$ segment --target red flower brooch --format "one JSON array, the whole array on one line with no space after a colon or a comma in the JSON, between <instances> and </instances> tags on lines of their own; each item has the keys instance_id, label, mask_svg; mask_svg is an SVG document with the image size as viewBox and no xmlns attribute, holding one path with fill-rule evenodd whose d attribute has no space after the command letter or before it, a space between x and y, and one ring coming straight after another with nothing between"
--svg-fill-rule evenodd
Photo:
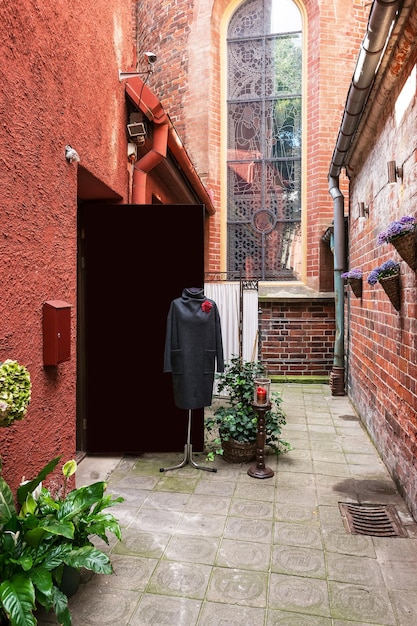
<instances>
[{"instance_id":1,"label":"red flower brooch","mask_svg":"<svg viewBox=\"0 0 417 626\"><path fill-rule=\"evenodd\" d=\"M208 313L211 311L213 305L212 304L209 300L205 300L201 305L203 312Z\"/></svg>"}]
</instances>

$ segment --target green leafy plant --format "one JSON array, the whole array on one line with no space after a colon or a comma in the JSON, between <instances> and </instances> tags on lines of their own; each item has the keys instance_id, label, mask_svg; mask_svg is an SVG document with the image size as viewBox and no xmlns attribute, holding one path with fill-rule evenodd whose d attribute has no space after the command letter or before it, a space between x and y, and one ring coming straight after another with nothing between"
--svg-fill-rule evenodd
<instances>
[{"instance_id":1,"label":"green leafy plant","mask_svg":"<svg viewBox=\"0 0 417 626\"><path fill-rule=\"evenodd\" d=\"M0 364L0 427L8 427L16 420L20 420L25 417L31 397L31 384L30 375L27 369L16 361L9 359Z\"/></svg>"},{"instance_id":2,"label":"green leafy plant","mask_svg":"<svg viewBox=\"0 0 417 626\"><path fill-rule=\"evenodd\" d=\"M255 442L257 438L258 424L257 413L252 405L256 378L265 376L265 368L260 362L246 361L237 356L233 356L223 372L216 375L218 383L218 393L226 392L228 397L227 404L219 406L206 418L205 425L207 432L216 436L208 447L207 460L214 460L214 454L224 454L222 442L232 440L242 443ZM286 422L285 415L282 409L282 399L279 392L272 392L271 397L271 409L265 412L265 444L271 448L277 455L284 453L291 449L291 445L280 437L281 431Z\"/></svg>"},{"instance_id":3,"label":"green leafy plant","mask_svg":"<svg viewBox=\"0 0 417 626\"><path fill-rule=\"evenodd\" d=\"M67 493L68 481L77 469L76 461L69 461L62 467L64 482L61 491L54 495L41 484L53 471L62 457L56 457L45 466L34 479L22 483L16 492L17 505L9 486L0 474L0 624L3 617L12 626L35 626L37 622L34 612L40 604L48 611L53 610L62 626L71 626L71 617L68 607L68 597L61 591L60 586L65 565L77 569L84 568L97 573L110 574L113 570L109 556L93 545L92 537L99 537L108 544L107 532L112 532L120 541L121 531L118 521L110 513L103 513L104 509L123 501L122 497L105 496L106 482L98 482L72 490Z\"/></svg>"}]
</instances>

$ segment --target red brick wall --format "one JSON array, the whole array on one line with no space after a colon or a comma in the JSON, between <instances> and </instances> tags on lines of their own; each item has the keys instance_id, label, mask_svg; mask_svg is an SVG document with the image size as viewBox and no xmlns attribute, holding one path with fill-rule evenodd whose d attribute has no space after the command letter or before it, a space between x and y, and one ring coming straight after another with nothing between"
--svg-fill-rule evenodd
<instances>
[{"instance_id":1,"label":"red brick wall","mask_svg":"<svg viewBox=\"0 0 417 626\"><path fill-rule=\"evenodd\" d=\"M394 112L394 106L398 93L416 60L417 50L409 47L409 42L415 40L417 33L410 23L407 31L406 54L403 49L390 66L387 77L397 77L390 93L383 85L382 94L388 94L386 102L382 98L380 110L371 120L373 127L365 132L372 135L372 142L366 136L359 142L353 156L355 167L351 183L350 214L350 266L362 268L363 274L363 294L361 299L356 298L348 291L345 321L348 383L349 394L352 398L387 466L405 496L411 511L417 516L417 324L417 274L401 258L391 244L377 245L377 236L392 221L404 215L417 216L415 201L417 193L417 171L415 145L417 129L417 105L415 93L401 122L397 125ZM401 285L401 310L396 311L379 283L371 287L366 280L371 270L388 259L400 261ZM404 168L403 181L393 185L387 183L387 161L393 159ZM360 218L358 206L359 201L369 208L369 216ZM404 65L408 53L410 58Z\"/></svg>"},{"instance_id":2,"label":"red brick wall","mask_svg":"<svg viewBox=\"0 0 417 626\"><path fill-rule=\"evenodd\" d=\"M261 304L262 311L260 328L261 332L262 360L267 368L269 375L290 376L325 376L330 373L333 363L333 353L335 333L334 307L333 302L313 302L270 302Z\"/></svg>"}]
</instances>

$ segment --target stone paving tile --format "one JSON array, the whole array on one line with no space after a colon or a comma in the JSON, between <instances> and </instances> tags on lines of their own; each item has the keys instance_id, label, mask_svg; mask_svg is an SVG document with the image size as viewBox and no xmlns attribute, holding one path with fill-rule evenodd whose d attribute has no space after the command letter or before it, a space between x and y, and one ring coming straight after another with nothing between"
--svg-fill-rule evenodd
<instances>
[{"instance_id":1,"label":"stone paving tile","mask_svg":"<svg viewBox=\"0 0 417 626\"><path fill-rule=\"evenodd\" d=\"M121 554L141 556L149 558L158 558L162 557L170 538L170 533L148 532L129 528L122 531L122 541L116 544L112 550L112 554Z\"/></svg>"},{"instance_id":2,"label":"stone paving tile","mask_svg":"<svg viewBox=\"0 0 417 626\"><path fill-rule=\"evenodd\" d=\"M93 581L79 590L70 600L71 613L73 617L72 622L72 626L126 626L129 622L140 596L137 592L115 588L110 583L105 587L101 579L98 589L94 589L95 577Z\"/></svg>"},{"instance_id":3,"label":"stone paving tile","mask_svg":"<svg viewBox=\"0 0 417 626\"><path fill-rule=\"evenodd\" d=\"M199 483L199 479L198 475L192 476L182 476L174 475L162 474L163 478L160 479L155 488L156 490L166 492L174 492L193 493L195 488Z\"/></svg>"},{"instance_id":4,"label":"stone paving tile","mask_svg":"<svg viewBox=\"0 0 417 626\"><path fill-rule=\"evenodd\" d=\"M238 517L229 517L227 519L223 535L225 538L241 540L248 540L266 543L271 543L272 539L273 522L268 520L249 519Z\"/></svg>"},{"instance_id":5,"label":"stone paving tile","mask_svg":"<svg viewBox=\"0 0 417 626\"><path fill-rule=\"evenodd\" d=\"M110 575L111 579L109 582L114 589L123 589L133 591L144 591L155 568L158 563L158 559L112 554L113 574Z\"/></svg>"},{"instance_id":6,"label":"stone paving tile","mask_svg":"<svg viewBox=\"0 0 417 626\"><path fill-rule=\"evenodd\" d=\"M160 626L164 625L175 626L196 626L199 613L201 609L201 601L187 598L177 597L170 597L158 595L144 594L139 601L136 609L128 624L131 626Z\"/></svg>"},{"instance_id":7,"label":"stone paving tile","mask_svg":"<svg viewBox=\"0 0 417 626\"><path fill-rule=\"evenodd\" d=\"M153 594L164 595L185 596L189 598L198 599L202 600L206 596L207 587L212 568L207 565L174 561L166 561L162 560L156 567L154 572L147 586L146 591Z\"/></svg>"},{"instance_id":8,"label":"stone paving tile","mask_svg":"<svg viewBox=\"0 0 417 626\"><path fill-rule=\"evenodd\" d=\"M374 586L384 586L384 578L379 564L376 559L368 558L362 556L351 556L343 554L328 552L326 556L328 576L330 580L358 584L366 584Z\"/></svg>"},{"instance_id":9,"label":"stone paving tile","mask_svg":"<svg viewBox=\"0 0 417 626\"><path fill-rule=\"evenodd\" d=\"M359 585L347 584L330 581L329 584L331 603L331 614L335 619L355 620L359 622L375 624L379 626L395 626L396 622L391 603L385 589L380 587L373 587L369 585Z\"/></svg>"},{"instance_id":10,"label":"stone paving tile","mask_svg":"<svg viewBox=\"0 0 417 626\"><path fill-rule=\"evenodd\" d=\"M330 617L330 611L327 581L323 580L271 573L268 606L273 609L278 609L292 612L325 617Z\"/></svg>"},{"instance_id":11,"label":"stone paving tile","mask_svg":"<svg viewBox=\"0 0 417 626\"><path fill-rule=\"evenodd\" d=\"M313 459L313 465L314 471L318 474L328 475L329 476L342 477L342 478L350 476L350 471L349 467L347 463L339 463L329 462L317 461Z\"/></svg>"},{"instance_id":12,"label":"stone paving tile","mask_svg":"<svg viewBox=\"0 0 417 626\"><path fill-rule=\"evenodd\" d=\"M401 562L395 561L389 561L381 564L382 573L384 578L386 587L391 590L398 590L413 591L417 594L417 584L416 561L405 561Z\"/></svg>"},{"instance_id":13,"label":"stone paving tile","mask_svg":"<svg viewBox=\"0 0 417 626\"><path fill-rule=\"evenodd\" d=\"M301 489L303 488L314 489L315 481L314 476L307 474L300 473L296 473L289 471L280 471L276 478L275 482L278 488L292 488Z\"/></svg>"},{"instance_id":14,"label":"stone paving tile","mask_svg":"<svg viewBox=\"0 0 417 626\"><path fill-rule=\"evenodd\" d=\"M306 615L291 612L291 613L278 610L269 610L267 618L266 626L333 626L333 622L331 618L327 618L322 616ZM350 624L350 626L355 626L354 624Z\"/></svg>"},{"instance_id":15,"label":"stone paving tile","mask_svg":"<svg viewBox=\"0 0 417 626\"><path fill-rule=\"evenodd\" d=\"M246 569L254 571L269 571L270 567L271 553L271 547L269 543L265 544L257 542L247 542L234 539L222 539L216 560L216 566L241 569Z\"/></svg>"},{"instance_id":16,"label":"stone paving tile","mask_svg":"<svg viewBox=\"0 0 417 626\"><path fill-rule=\"evenodd\" d=\"M235 492L234 493L235 497L242 498L249 498L255 500L259 500L265 502L273 502L275 497L275 489L274 484L266 484L257 482L245 483L247 482L239 482L236 486ZM254 482L257 479L253 479Z\"/></svg>"},{"instance_id":17,"label":"stone paving tile","mask_svg":"<svg viewBox=\"0 0 417 626\"><path fill-rule=\"evenodd\" d=\"M146 498L149 494L149 491L141 489L141 490L132 489L124 488L120 488L116 485L111 484L113 485L108 488L108 493L116 496L120 496L124 498L124 502L120 505L120 509L128 507L138 509L142 505Z\"/></svg>"},{"instance_id":18,"label":"stone paving tile","mask_svg":"<svg viewBox=\"0 0 417 626\"><path fill-rule=\"evenodd\" d=\"M158 528L158 532L167 533L172 533L176 528L182 516L182 512L162 509L148 509L142 508L140 510L130 524L129 528L144 531L153 531Z\"/></svg>"},{"instance_id":19,"label":"stone paving tile","mask_svg":"<svg viewBox=\"0 0 417 626\"><path fill-rule=\"evenodd\" d=\"M194 562L211 565L215 563L216 556L220 542L220 538L184 535L174 535L170 540L163 557L169 560L176 560L186 562Z\"/></svg>"},{"instance_id":20,"label":"stone paving tile","mask_svg":"<svg viewBox=\"0 0 417 626\"><path fill-rule=\"evenodd\" d=\"M213 514L226 514L229 510L232 501L230 496L223 497L218 495L214 496L203 494L192 494L189 499L185 507L185 511L190 512L195 512Z\"/></svg>"},{"instance_id":21,"label":"stone paving tile","mask_svg":"<svg viewBox=\"0 0 417 626\"><path fill-rule=\"evenodd\" d=\"M273 519L274 506L272 502L261 502L257 500L248 500L235 498L231 503L229 511L229 515L239 517L243 517L253 519Z\"/></svg>"},{"instance_id":22,"label":"stone paving tile","mask_svg":"<svg viewBox=\"0 0 417 626\"><path fill-rule=\"evenodd\" d=\"M344 529L339 527L331 528L322 528L323 534L323 541L326 552L334 552L347 555L362 557L376 558L375 551L371 537L369 536L359 534L355 535L348 534Z\"/></svg>"},{"instance_id":23,"label":"stone paving tile","mask_svg":"<svg viewBox=\"0 0 417 626\"><path fill-rule=\"evenodd\" d=\"M274 544L279 544L287 546L293 546L306 547L321 550L323 549L320 527L318 525L282 522L278 522L275 524L274 535Z\"/></svg>"},{"instance_id":24,"label":"stone paving tile","mask_svg":"<svg viewBox=\"0 0 417 626\"><path fill-rule=\"evenodd\" d=\"M179 512L184 510L190 498L190 494L182 493L158 492L150 492L144 502L142 508L162 509L171 510Z\"/></svg>"},{"instance_id":25,"label":"stone paving tile","mask_svg":"<svg viewBox=\"0 0 417 626\"><path fill-rule=\"evenodd\" d=\"M206 596L207 600L213 602L222 602L226 604L235 604L256 607L265 608L266 604L268 581L268 574L261 572L230 568L216 567L213 570L208 590Z\"/></svg>"},{"instance_id":26,"label":"stone paving tile","mask_svg":"<svg viewBox=\"0 0 417 626\"><path fill-rule=\"evenodd\" d=\"M194 623L200 626L245 626L250 624L252 626L264 626L264 622L265 610L256 608L213 602L205 602L203 606L200 619Z\"/></svg>"},{"instance_id":27,"label":"stone paving tile","mask_svg":"<svg viewBox=\"0 0 417 626\"><path fill-rule=\"evenodd\" d=\"M323 551L315 549L293 546L274 545L272 553L272 559L271 570L272 572L297 576L302 576L325 579L326 575L326 571Z\"/></svg>"},{"instance_id":28,"label":"stone paving tile","mask_svg":"<svg viewBox=\"0 0 417 626\"><path fill-rule=\"evenodd\" d=\"M304 504L302 505L298 502L295 504L285 502L277 502L275 505L275 518L277 521L290 522L297 522L315 523L319 521L319 508L315 505Z\"/></svg>"},{"instance_id":29,"label":"stone paving tile","mask_svg":"<svg viewBox=\"0 0 417 626\"><path fill-rule=\"evenodd\" d=\"M205 536L218 537L222 535L225 525L226 519L226 515L212 515L205 513L198 513L186 512L181 517L175 530L176 534L184 534L198 536Z\"/></svg>"},{"instance_id":30,"label":"stone paving tile","mask_svg":"<svg viewBox=\"0 0 417 626\"><path fill-rule=\"evenodd\" d=\"M394 591L390 591L388 595L391 601L397 621L399 626L416 626L417 604L417 594L413 591L408 591L396 590Z\"/></svg>"},{"instance_id":31,"label":"stone paving tile","mask_svg":"<svg viewBox=\"0 0 417 626\"><path fill-rule=\"evenodd\" d=\"M194 494L208 495L213 496L233 496L235 489L235 483L221 480L217 482L211 481L200 481L196 486L194 490Z\"/></svg>"}]
</instances>

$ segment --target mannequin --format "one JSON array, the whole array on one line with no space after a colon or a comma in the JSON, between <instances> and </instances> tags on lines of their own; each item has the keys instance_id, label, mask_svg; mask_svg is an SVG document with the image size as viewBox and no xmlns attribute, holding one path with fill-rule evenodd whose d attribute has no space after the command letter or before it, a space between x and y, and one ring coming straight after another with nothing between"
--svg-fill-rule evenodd
<instances>
[{"instance_id":1,"label":"mannequin","mask_svg":"<svg viewBox=\"0 0 417 626\"><path fill-rule=\"evenodd\" d=\"M224 372L224 361L220 317L216 303L212 300L205 297L203 288L190 287L183 290L181 297L173 300L169 310L167 321L164 361L164 372L172 372L172 379L175 403L178 408L189 409L195 409L211 405L215 372Z\"/></svg>"},{"instance_id":2,"label":"mannequin","mask_svg":"<svg viewBox=\"0 0 417 626\"><path fill-rule=\"evenodd\" d=\"M218 469L201 466L194 462L192 458L191 434L191 410L211 406L215 371L224 372L224 360L220 318L217 306L213 300L206 298L202 288L190 287L183 290L181 297L174 299L171 303L167 319L166 336L164 358L164 372L172 373L172 380L175 405L179 408L188 410L188 433L183 461L177 466L166 468L160 468L160 472L181 468L188 462L198 469L214 472Z\"/></svg>"}]
</instances>

